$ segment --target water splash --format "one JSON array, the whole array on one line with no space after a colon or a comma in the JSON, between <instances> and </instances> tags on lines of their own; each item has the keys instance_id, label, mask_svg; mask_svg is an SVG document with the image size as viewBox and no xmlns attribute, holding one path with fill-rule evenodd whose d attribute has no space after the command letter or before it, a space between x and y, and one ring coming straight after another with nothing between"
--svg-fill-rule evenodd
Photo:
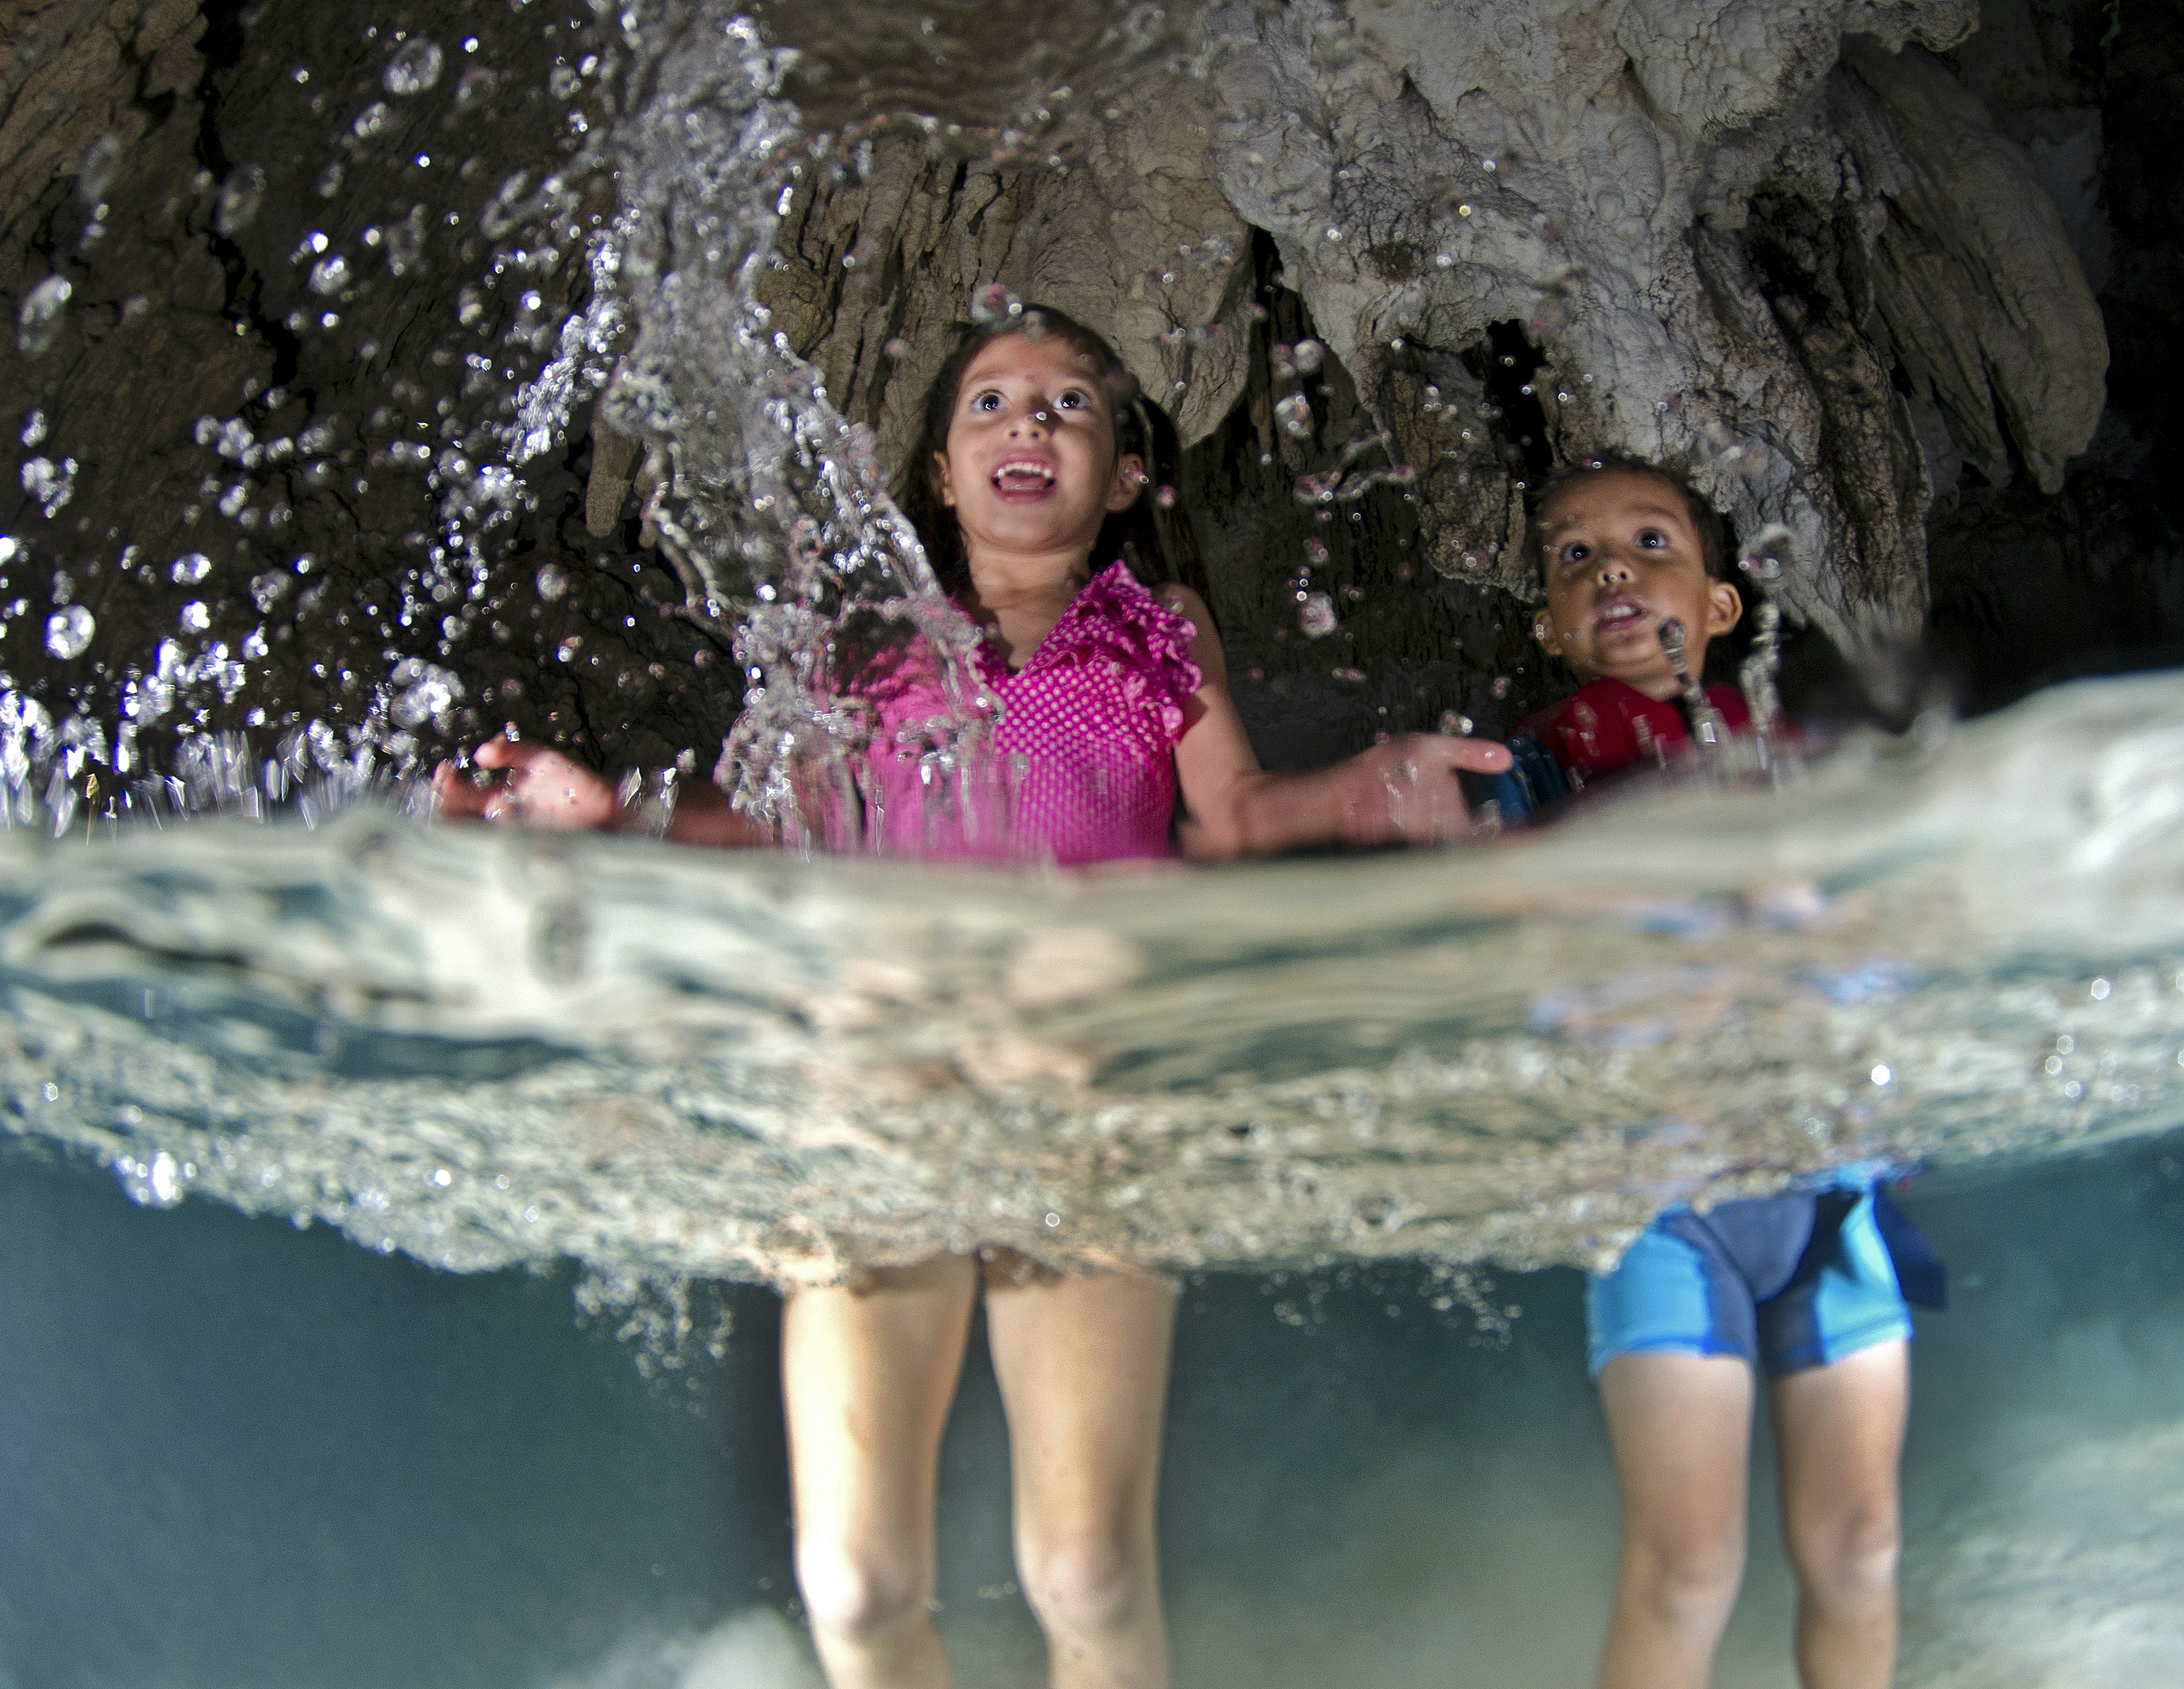
<instances>
[{"instance_id":1,"label":"water splash","mask_svg":"<svg viewBox=\"0 0 2184 1689\"><path fill-rule=\"evenodd\" d=\"M464 1270L571 1257L598 1274L599 1312L669 1329L694 1313L631 1288L682 1275L806 1279L990 1242L1058 1260L1301 1266L1347 1257L1598 1262L1669 1201L1754 1193L1842 1160L2051 1154L2184 1120L2184 917L2171 871L2184 816L2184 696L2173 679L2070 688L1963 730L1941 747L1856 744L1786 792L1702 789L1625 802L1514 847L1185 877L1149 872L1062 882L962 878L913 866L660 852L614 839L418 828L369 808L316 831L207 821L64 851L20 830L0 836L14 901L0 922L0 1128L98 1159L153 1201L208 1197ZM198 760L176 811L245 802L260 780L237 744Z\"/></svg>"}]
</instances>

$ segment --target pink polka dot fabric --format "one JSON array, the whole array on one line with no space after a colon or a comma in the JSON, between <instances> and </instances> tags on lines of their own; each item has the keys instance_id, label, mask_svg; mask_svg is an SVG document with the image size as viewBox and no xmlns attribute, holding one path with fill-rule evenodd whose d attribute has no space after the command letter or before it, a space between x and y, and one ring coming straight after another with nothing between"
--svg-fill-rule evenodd
<instances>
[{"instance_id":1,"label":"pink polka dot fabric","mask_svg":"<svg viewBox=\"0 0 2184 1689\"><path fill-rule=\"evenodd\" d=\"M896 735L936 714L942 700L931 681L910 681L911 664L866 689L881 727L872 758L884 848L896 854L1050 861L1065 866L1173 855L1169 828L1178 792L1173 750L1186 727L1184 705L1203 682L1189 654L1193 624L1154 596L1117 560L1089 582L1021 669L1011 672L989 642L978 648L983 680L1001 703L993 742L1003 766L1002 790L931 797L916 757L896 753Z\"/></svg>"}]
</instances>

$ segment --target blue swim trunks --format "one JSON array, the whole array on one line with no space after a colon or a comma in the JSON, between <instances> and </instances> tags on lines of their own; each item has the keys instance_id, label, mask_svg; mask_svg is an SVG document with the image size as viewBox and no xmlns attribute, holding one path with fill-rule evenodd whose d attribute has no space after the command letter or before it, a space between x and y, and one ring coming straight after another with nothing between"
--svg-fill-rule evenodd
<instances>
[{"instance_id":1,"label":"blue swim trunks","mask_svg":"<svg viewBox=\"0 0 2184 1689\"><path fill-rule=\"evenodd\" d=\"M1894 1248L1915 1280L1932 1277L1937 1290L1919 1299L1938 1303L1939 1268L1910 1224L1875 1185L1864 1185L1722 1203L1702 1215L1681 1206L1663 1214L1633 1245L1613 1273L1588 1279L1587 1308L1590 1367L1594 1376L1618 1354L1647 1352L1740 1356L1771 1377L1827 1364L1867 1347L1911 1335L1912 1324Z\"/></svg>"}]
</instances>

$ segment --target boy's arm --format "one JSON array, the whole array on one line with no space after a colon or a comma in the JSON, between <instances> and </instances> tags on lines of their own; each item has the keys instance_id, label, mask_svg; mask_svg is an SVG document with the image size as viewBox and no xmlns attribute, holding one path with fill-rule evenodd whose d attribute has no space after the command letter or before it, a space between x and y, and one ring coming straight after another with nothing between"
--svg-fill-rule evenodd
<instances>
[{"instance_id":1,"label":"boy's arm","mask_svg":"<svg viewBox=\"0 0 2184 1689\"><path fill-rule=\"evenodd\" d=\"M1179 833L1187 856L1215 859L1265 855L1318 844L1434 843L1462 836L1469 831L1468 811L1456 775L1459 769L1494 773L1509 766L1508 752L1494 743L1437 735L1403 734L1328 769L1295 774L1271 773L1261 769L1227 687L1224 655L1204 602L1187 588L1174 587L1164 594L1196 627L1191 651L1204 681L1185 711L1189 724L1176 751L1178 775L1187 813Z\"/></svg>"}]
</instances>

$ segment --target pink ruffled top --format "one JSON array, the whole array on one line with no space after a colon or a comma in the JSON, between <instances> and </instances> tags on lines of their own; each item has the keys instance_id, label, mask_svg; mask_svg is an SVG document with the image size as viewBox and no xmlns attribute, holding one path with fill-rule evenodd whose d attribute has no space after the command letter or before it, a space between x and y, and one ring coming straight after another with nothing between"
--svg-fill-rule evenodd
<instances>
[{"instance_id":1,"label":"pink ruffled top","mask_svg":"<svg viewBox=\"0 0 2184 1689\"><path fill-rule=\"evenodd\" d=\"M881 728L871 755L886 849L900 854L1049 860L1065 866L1174 854L1169 830L1178 789L1173 750L1186 726L1184 705L1203 681L1189 654L1194 624L1153 595L1117 560L1089 581L1020 668L1011 671L989 639L977 647L982 679L1002 705L993 738L1001 773L992 785L933 800L915 755L895 750L897 733L939 714L944 700L925 664L889 664L863 689Z\"/></svg>"}]
</instances>

